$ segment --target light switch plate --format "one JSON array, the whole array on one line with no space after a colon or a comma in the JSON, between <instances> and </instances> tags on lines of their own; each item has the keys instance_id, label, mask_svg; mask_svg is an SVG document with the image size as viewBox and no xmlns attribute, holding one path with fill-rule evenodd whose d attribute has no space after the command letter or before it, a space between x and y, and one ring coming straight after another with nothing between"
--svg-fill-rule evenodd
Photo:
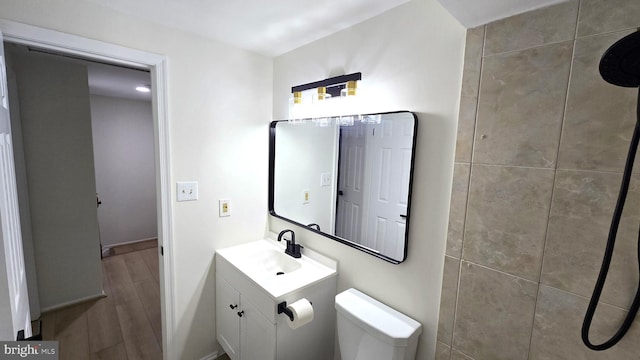
<instances>
[{"instance_id":1,"label":"light switch plate","mask_svg":"<svg viewBox=\"0 0 640 360\"><path fill-rule=\"evenodd\" d=\"M304 190L302 195L303 197L302 201L303 200L302 204L308 204L310 201L310 190Z\"/></svg>"},{"instance_id":2,"label":"light switch plate","mask_svg":"<svg viewBox=\"0 0 640 360\"><path fill-rule=\"evenodd\" d=\"M322 173L321 174L321 179L320 186L324 187L332 185L331 184L331 173L329 172L324 172Z\"/></svg>"},{"instance_id":3,"label":"light switch plate","mask_svg":"<svg viewBox=\"0 0 640 360\"><path fill-rule=\"evenodd\" d=\"M188 201L198 200L198 181L187 181L185 182L177 182L177 202Z\"/></svg>"}]
</instances>

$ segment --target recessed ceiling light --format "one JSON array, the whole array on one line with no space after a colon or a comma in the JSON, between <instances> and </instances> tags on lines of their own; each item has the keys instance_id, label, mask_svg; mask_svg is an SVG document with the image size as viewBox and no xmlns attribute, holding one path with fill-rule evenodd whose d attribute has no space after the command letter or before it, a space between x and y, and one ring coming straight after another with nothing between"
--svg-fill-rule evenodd
<instances>
[{"instance_id":1,"label":"recessed ceiling light","mask_svg":"<svg viewBox=\"0 0 640 360\"><path fill-rule=\"evenodd\" d=\"M150 92L150 86L148 85L140 85L136 87L136 90L140 92L146 93Z\"/></svg>"}]
</instances>

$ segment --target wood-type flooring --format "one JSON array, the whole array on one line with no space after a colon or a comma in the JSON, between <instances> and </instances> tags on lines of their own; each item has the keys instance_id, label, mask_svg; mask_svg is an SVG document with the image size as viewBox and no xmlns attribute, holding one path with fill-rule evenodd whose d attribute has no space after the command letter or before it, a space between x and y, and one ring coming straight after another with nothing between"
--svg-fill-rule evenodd
<instances>
[{"instance_id":1,"label":"wood-type flooring","mask_svg":"<svg viewBox=\"0 0 640 360\"><path fill-rule=\"evenodd\" d=\"M74 305L41 315L43 340L57 340L59 344L59 360L77 360L82 359L99 360L108 359L113 360L162 359L162 340L158 259L157 247L108 256L102 260L103 272L103 287L107 297Z\"/></svg>"}]
</instances>

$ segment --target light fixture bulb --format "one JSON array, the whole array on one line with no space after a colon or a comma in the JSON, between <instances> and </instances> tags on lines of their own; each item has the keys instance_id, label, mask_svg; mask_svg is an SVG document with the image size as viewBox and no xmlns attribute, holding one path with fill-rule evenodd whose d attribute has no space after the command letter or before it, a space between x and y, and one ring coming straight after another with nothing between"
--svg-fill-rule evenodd
<instances>
[{"instance_id":1,"label":"light fixture bulb","mask_svg":"<svg viewBox=\"0 0 640 360\"><path fill-rule=\"evenodd\" d=\"M329 121L331 120L326 118L331 115L331 102L327 100L331 99L331 94L327 93L325 87L319 87L314 95L312 104L311 117L316 120L316 124L322 126L328 126Z\"/></svg>"},{"instance_id":2,"label":"light fixture bulb","mask_svg":"<svg viewBox=\"0 0 640 360\"><path fill-rule=\"evenodd\" d=\"M332 121L332 118L330 117L317 117L319 118L314 118L313 120L316 126L322 127L326 127L331 125Z\"/></svg>"},{"instance_id":3,"label":"light fixture bulb","mask_svg":"<svg viewBox=\"0 0 640 360\"><path fill-rule=\"evenodd\" d=\"M353 126L357 117L357 115L341 115L341 116L337 118L337 123L341 126Z\"/></svg>"},{"instance_id":4,"label":"light fixture bulb","mask_svg":"<svg viewBox=\"0 0 640 360\"><path fill-rule=\"evenodd\" d=\"M140 85L135 88L137 92L147 93L151 90L149 85Z\"/></svg>"},{"instance_id":5,"label":"light fixture bulb","mask_svg":"<svg viewBox=\"0 0 640 360\"><path fill-rule=\"evenodd\" d=\"M357 83L356 81L348 81L345 88L346 92L346 96L354 96L356 95Z\"/></svg>"},{"instance_id":6,"label":"light fixture bulb","mask_svg":"<svg viewBox=\"0 0 640 360\"><path fill-rule=\"evenodd\" d=\"M331 95L326 92L326 87L318 87L317 90L317 99L319 100L323 100L327 99L331 97Z\"/></svg>"},{"instance_id":7,"label":"light fixture bulb","mask_svg":"<svg viewBox=\"0 0 640 360\"><path fill-rule=\"evenodd\" d=\"M294 92L289 99L289 116L288 121L291 123L302 123L304 119L308 117L309 109L308 110L309 105L305 104L305 100L303 96L302 92Z\"/></svg>"},{"instance_id":8,"label":"light fixture bulb","mask_svg":"<svg viewBox=\"0 0 640 360\"><path fill-rule=\"evenodd\" d=\"M294 104L301 104L302 102L302 92L298 91L293 93L293 100Z\"/></svg>"},{"instance_id":9,"label":"light fixture bulb","mask_svg":"<svg viewBox=\"0 0 640 360\"><path fill-rule=\"evenodd\" d=\"M361 120L362 123L371 124L380 124L381 122L381 115L379 114L370 114L368 115L362 115Z\"/></svg>"}]
</instances>

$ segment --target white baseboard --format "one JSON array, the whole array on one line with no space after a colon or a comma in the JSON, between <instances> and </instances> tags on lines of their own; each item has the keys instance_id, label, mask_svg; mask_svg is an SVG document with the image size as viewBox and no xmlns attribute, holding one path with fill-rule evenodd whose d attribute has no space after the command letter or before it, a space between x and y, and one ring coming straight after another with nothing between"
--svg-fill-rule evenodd
<instances>
[{"instance_id":1,"label":"white baseboard","mask_svg":"<svg viewBox=\"0 0 640 360\"><path fill-rule=\"evenodd\" d=\"M214 360L218 358L218 351L217 351L215 352L214 352L201 358L200 360Z\"/></svg>"},{"instance_id":2,"label":"white baseboard","mask_svg":"<svg viewBox=\"0 0 640 360\"><path fill-rule=\"evenodd\" d=\"M103 245L102 248L102 256L105 257L110 255L111 254L111 250L112 248L124 245L129 245L142 242L154 240L158 240L157 236L152 238L140 239L131 241L114 244L107 245Z\"/></svg>"},{"instance_id":3,"label":"white baseboard","mask_svg":"<svg viewBox=\"0 0 640 360\"><path fill-rule=\"evenodd\" d=\"M41 309L41 313L49 312L63 308L92 300L106 297L106 294L103 289L99 294L92 295L78 299L55 305L44 308Z\"/></svg>"}]
</instances>

